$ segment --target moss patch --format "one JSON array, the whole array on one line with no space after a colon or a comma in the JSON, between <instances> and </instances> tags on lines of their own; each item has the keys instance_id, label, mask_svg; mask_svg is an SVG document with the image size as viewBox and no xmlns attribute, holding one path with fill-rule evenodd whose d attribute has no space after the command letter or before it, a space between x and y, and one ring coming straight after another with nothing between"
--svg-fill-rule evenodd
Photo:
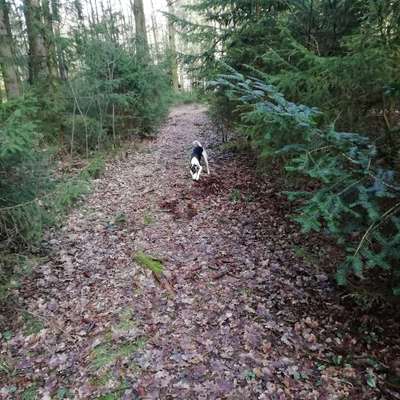
<instances>
[{"instance_id":1,"label":"moss patch","mask_svg":"<svg viewBox=\"0 0 400 400\"><path fill-rule=\"evenodd\" d=\"M132 311L129 309L124 309L118 316L116 323L112 326L111 330L104 335L104 341L93 349L90 356L90 368L94 371L101 370L97 376L94 383L97 386L104 386L108 383L113 380L113 375L109 368L119 361L130 356L144 345L144 339L133 338L131 332L135 330L136 324L133 318Z\"/></svg>"},{"instance_id":2,"label":"moss patch","mask_svg":"<svg viewBox=\"0 0 400 400\"><path fill-rule=\"evenodd\" d=\"M32 385L26 389L21 395L21 400L35 400L39 398L38 395L38 390L36 385Z\"/></svg>"},{"instance_id":3,"label":"moss patch","mask_svg":"<svg viewBox=\"0 0 400 400\"><path fill-rule=\"evenodd\" d=\"M10 365L10 364L6 358L0 357L0 376L3 375L7 375L11 374L12 370L12 368Z\"/></svg>"},{"instance_id":4,"label":"moss patch","mask_svg":"<svg viewBox=\"0 0 400 400\"><path fill-rule=\"evenodd\" d=\"M34 334L38 334L44 327L43 323L37 318L28 312L23 312L22 316L24 323L24 334L27 336Z\"/></svg>"},{"instance_id":5,"label":"moss patch","mask_svg":"<svg viewBox=\"0 0 400 400\"><path fill-rule=\"evenodd\" d=\"M143 345L143 341L135 341L133 342L128 342L119 344L107 343L98 345L92 352L92 360L91 365L92 369L96 370L113 364L120 359L128 357L132 354L139 348Z\"/></svg>"},{"instance_id":6,"label":"moss patch","mask_svg":"<svg viewBox=\"0 0 400 400\"><path fill-rule=\"evenodd\" d=\"M137 264L146 269L148 269L153 272L157 274L161 274L163 271L163 265L162 261L152 256L148 255L141 251L138 251L134 256L134 260Z\"/></svg>"},{"instance_id":7,"label":"moss patch","mask_svg":"<svg viewBox=\"0 0 400 400\"><path fill-rule=\"evenodd\" d=\"M154 224L154 218L150 212L146 211L143 218L143 224L147 226L152 224L153 222Z\"/></svg>"},{"instance_id":8,"label":"moss patch","mask_svg":"<svg viewBox=\"0 0 400 400\"><path fill-rule=\"evenodd\" d=\"M132 330L136 325L134 320L133 317L132 311L128 309L126 309L120 313L118 317L119 321L115 328L119 331L124 331L126 332Z\"/></svg>"}]
</instances>

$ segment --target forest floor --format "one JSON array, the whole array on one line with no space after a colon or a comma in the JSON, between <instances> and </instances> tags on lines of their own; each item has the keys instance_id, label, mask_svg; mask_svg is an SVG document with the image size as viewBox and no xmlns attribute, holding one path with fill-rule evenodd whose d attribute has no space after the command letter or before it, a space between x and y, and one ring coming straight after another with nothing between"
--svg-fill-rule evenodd
<instances>
[{"instance_id":1,"label":"forest floor","mask_svg":"<svg viewBox=\"0 0 400 400\"><path fill-rule=\"evenodd\" d=\"M257 176L254 161L229 151L215 134L204 107L197 105L186 105L174 108L156 140L150 140L128 151L125 157L109 162L103 176L94 182L93 191L69 217L63 229L48 234L49 255L14 293L15 306L7 330L2 333L0 360L0 399L186 399L400 399L399 388L390 382L399 349L398 324L387 316L372 316L343 304L327 268L333 256L327 247L303 236L289 218L290 208L273 178ZM204 174L198 183L190 179L188 163L193 139L203 141L210 155L211 176ZM314 255L308 257L310 246Z\"/></svg>"}]
</instances>

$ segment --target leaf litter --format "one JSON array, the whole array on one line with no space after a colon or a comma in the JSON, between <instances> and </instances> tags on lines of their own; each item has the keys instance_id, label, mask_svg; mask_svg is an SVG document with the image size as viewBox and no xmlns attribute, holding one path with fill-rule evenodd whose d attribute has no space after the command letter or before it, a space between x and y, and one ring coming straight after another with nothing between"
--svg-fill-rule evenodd
<instances>
[{"instance_id":1,"label":"leaf litter","mask_svg":"<svg viewBox=\"0 0 400 400\"><path fill-rule=\"evenodd\" d=\"M223 150L203 106L185 105L173 110L156 140L147 142L145 151L128 151L127 157L108 163L104 175L96 181L94 189L80 208L73 211L61 231L49 232L47 241L51 248L49 260L41 265L14 292L14 301L23 312L16 318L11 304L3 332L13 332L2 336L0 358L0 398L155 399L380 399L400 398L396 363L399 357L398 320L381 315L368 317L343 303L329 275L330 256L310 262L297 253L302 245L320 250L324 243L301 235L289 217L290 209L273 176L261 177L255 173L255 165L244 156ZM199 182L192 182L188 171L188 157L194 139L204 142L211 159L211 176L203 175Z\"/></svg>"}]
</instances>

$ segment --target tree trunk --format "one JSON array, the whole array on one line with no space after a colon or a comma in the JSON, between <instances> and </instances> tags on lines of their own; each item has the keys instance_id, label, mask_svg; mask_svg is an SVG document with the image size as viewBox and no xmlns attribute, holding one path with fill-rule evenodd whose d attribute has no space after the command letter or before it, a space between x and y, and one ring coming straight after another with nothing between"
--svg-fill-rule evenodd
<instances>
[{"instance_id":1,"label":"tree trunk","mask_svg":"<svg viewBox=\"0 0 400 400\"><path fill-rule=\"evenodd\" d=\"M178 70L175 34L175 28L171 17L168 17L168 38L169 48L170 70L171 82L174 89L177 90L179 89ZM174 14L174 9L172 0L167 0L169 14Z\"/></svg>"},{"instance_id":2,"label":"tree trunk","mask_svg":"<svg viewBox=\"0 0 400 400\"><path fill-rule=\"evenodd\" d=\"M65 58L64 49L61 43L61 27L60 29L61 22L61 18L59 14L59 5L57 0L52 0L52 11L54 30L54 36L56 52L57 61L59 72L59 76L62 81L66 81L68 78L68 70Z\"/></svg>"},{"instance_id":3,"label":"tree trunk","mask_svg":"<svg viewBox=\"0 0 400 400\"><path fill-rule=\"evenodd\" d=\"M15 63L15 56L9 20L9 12L7 3L3 0L0 0L0 60L3 78L7 96L8 99L17 97L21 95L21 87L18 75L17 67Z\"/></svg>"},{"instance_id":4,"label":"tree trunk","mask_svg":"<svg viewBox=\"0 0 400 400\"><path fill-rule=\"evenodd\" d=\"M42 0L42 6L44 21L43 19L44 29L44 41L48 57L47 58L47 63L50 76L52 82L58 75L58 70L56 54L55 37L53 27L53 14L50 10L49 0ZM52 4L53 12L55 4Z\"/></svg>"},{"instance_id":5,"label":"tree trunk","mask_svg":"<svg viewBox=\"0 0 400 400\"><path fill-rule=\"evenodd\" d=\"M134 0L133 5L133 9L135 21L136 37L137 48L137 52L140 56L147 57L149 53L146 27L144 9L143 4L143 0Z\"/></svg>"},{"instance_id":6,"label":"tree trunk","mask_svg":"<svg viewBox=\"0 0 400 400\"><path fill-rule=\"evenodd\" d=\"M155 14L153 0L151 0L152 12L152 18L151 16L152 22L152 28L155 52L155 58L159 63L160 56L160 52L159 43L157 35L158 28L157 23L156 16Z\"/></svg>"},{"instance_id":7,"label":"tree trunk","mask_svg":"<svg viewBox=\"0 0 400 400\"><path fill-rule=\"evenodd\" d=\"M24 10L26 21L29 46L29 82L32 84L38 81L45 81L49 79L48 54L45 44L44 31L44 26L42 16L42 11L40 5L39 0L24 0Z\"/></svg>"}]
</instances>

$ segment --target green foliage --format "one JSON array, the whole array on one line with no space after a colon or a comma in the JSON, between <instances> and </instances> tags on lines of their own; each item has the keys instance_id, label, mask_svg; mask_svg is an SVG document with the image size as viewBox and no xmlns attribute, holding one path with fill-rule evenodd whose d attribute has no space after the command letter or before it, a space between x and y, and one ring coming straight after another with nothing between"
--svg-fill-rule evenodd
<instances>
[{"instance_id":1,"label":"green foliage","mask_svg":"<svg viewBox=\"0 0 400 400\"><path fill-rule=\"evenodd\" d=\"M0 138L0 159L2 163L10 163L14 164L20 158L29 158L33 157L31 148L38 144L40 137L37 131L37 122L34 118L37 111L37 106L35 98L21 98L2 103L0 109L0 121L1 125ZM17 160L13 162L13 158L17 158Z\"/></svg>"},{"instance_id":2,"label":"green foliage","mask_svg":"<svg viewBox=\"0 0 400 400\"><path fill-rule=\"evenodd\" d=\"M28 51L30 41L25 37L31 27L20 22L19 7L10 7L13 36L18 38L14 44L18 50L16 59L18 74L23 86L22 95L16 99L9 99L0 103L0 300L5 300L11 289L19 285L20 279L31 266L29 252L41 252L43 234L48 227L60 225L65 215L89 190L90 180L99 178L104 168L104 159L98 155L117 148L123 141L139 136L151 135L164 117L173 99L167 69L159 56L157 65L148 57L137 51L131 25L126 23L125 16L110 9L102 9L96 19L88 21L82 12L82 6L79 1L66 5L55 2L40 23L42 32L49 41L44 43L49 55L46 60L42 60L40 75L34 73L32 50ZM85 168L68 175L56 167L86 157ZM60 31L60 16L66 12L72 16L71 23ZM115 223L124 223L121 216Z\"/></svg>"},{"instance_id":3,"label":"green foliage","mask_svg":"<svg viewBox=\"0 0 400 400\"><path fill-rule=\"evenodd\" d=\"M118 322L112 326L110 331L107 332L102 342L92 349L90 355L90 366L93 376L91 380L91 384L104 394L98 398L110 399L119 398L122 393L129 387L121 376L115 373L115 366L120 364L121 362L126 363L131 371L135 370L137 366L132 360L132 356L146 344L144 338L132 339L132 332L135 332L136 323L133 317L131 309L128 308L121 311L118 317Z\"/></svg>"},{"instance_id":4,"label":"green foliage","mask_svg":"<svg viewBox=\"0 0 400 400\"><path fill-rule=\"evenodd\" d=\"M390 103L383 95L383 87L396 87L399 81L400 9L395 3L388 0L379 0L371 2L343 0L334 2L329 0L297 1L258 0L253 2L246 2L239 0L200 0L196 5L187 7L190 12L199 14L197 23L176 18L176 23L185 38L195 44L199 51L186 57L187 68L200 79L210 79L225 71L224 63L241 72L245 72L248 65L268 75L268 80L282 91L288 99L305 104L312 104L323 110L328 120L335 119L339 129L364 131L372 135L377 133L371 127L371 118L373 111L388 108L391 129L395 118L393 112L395 104L399 105L398 97ZM378 124L383 128L383 119L374 119L373 128Z\"/></svg>"},{"instance_id":5,"label":"green foliage","mask_svg":"<svg viewBox=\"0 0 400 400\"><path fill-rule=\"evenodd\" d=\"M0 358L0 377L3 373L3 375L7 375L11 373L12 371L12 369L9 364L7 360L2 358Z\"/></svg>"},{"instance_id":6,"label":"green foliage","mask_svg":"<svg viewBox=\"0 0 400 400\"><path fill-rule=\"evenodd\" d=\"M239 0L202 0L187 8L199 15L195 23L176 18L176 24L187 39L195 43L199 52L186 57L189 69L200 80L210 80L213 96L211 114L222 126L221 133L234 129L263 158L275 157L284 165L286 173L298 182L311 182L307 191L297 185L287 196L300 207L295 218L301 225L304 232L323 232L343 246L347 255L337 274L338 284L346 284L350 273L361 279L379 274L390 279L394 294L400 293L399 238L400 180L397 173L400 163L398 113L400 105L399 74L400 50L400 9L395 1L381 0L371 2L343 0L290 1L262 0L247 2Z\"/></svg>"},{"instance_id":7,"label":"green foliage","mask_svg":"<svg viewBox=\"0 0 400 400\"><path fill-rule=\"evenodd\" d=\"M49 176L48 167L48 152L41 150L39 146L41 136L38 131L37 110L37 103L34 97L26 97L0 104L0 140L1 146L0 159L0 240L7 246L14 244L16 237L24 243L37 240L38 221L42 218L36 199L42 196L54 186Z\"/></svg>"},{"instance_id":8,"label":"green foliage","mask_svg":"<svg viewBox=\"0 0 400 400\"><path fill-rule=\"evenodd\" d=\"M193 91L180 91L174 94L172 98L173 103L176 104L187 104L198 103L204 101L204 95L199 91L195 90Z\"/></svg>"},{"instance_id":9,"label":"green foliage","mask_svg":"<svg viewBox=\"0 0 400 400\"><path fill-rule=\"evenodd\" d=\"M98 155L91 160L90 160L87 166L81 171L80 175L82 178L91 179L89 178L97 179L101 176L105 168L105 162L104 158L99 155Z\"/></svg>"},{"instance_id":10,"label":"green foliage","mask_svg":"<svg viewBox=\"0 0 400 400\"><path fill-rule=\"evenodd\" d=\"M44 327L43 322L38 319L38 318L27 312L23 312L22 316L24 323L24 334L27 336L34 334L38 334Z\"/></svg>"},{"instance_id":11,"label":"green foliage","mask_svg":"<svg viewBox=\"0 0 400 400\"><path fill-rule=\"evenodd\" d=\"M290 174L303 175L315 182L313 191L300 191L289 193L289 199L299 203L299 212L295 218L301 225L304 232L324 232L346 248L347 255L345 262L339 267L337 276L339 284L345 284L348 275L352 273L360 279L364 278L365 271L377 268L391 273L394 292L399 284L400 272L398 268L400 257L400 217L396 215L400 209L400 184L398 176L393 170L386 168L382 165L377 146L366 136L355 133L337 131L334 125L325 125L318 109L287 101L274 85L254 77L248 77L234 72L229 75L223 75L210 84L220 90L220 94L237 103L235 111L240 115L239 128L256 147L261 155L283 157L286 169Z\"/></svg>"},{"instance_id":12,"label":"green foliage","mask_svg":"<svg viewBox=\"0 0 400 400\"><path fill-rule=\"evenodd\" d=\"M163 262L158 259L146 254L142 251L138 251L134 256L134 261L142 267L151 271L156 274L161 274L163 271Z\"/></svg>"},{"instance_id":13,"label":"green foliage","mask_svg":"<svg viewBox=\"0 0 400 400\"><path fill-rule=\"evenodd\" d=\"M232 203L236 203L240 202L242 197L241 193L239 189L233 189L229 195L229 199Z\"/></svg>"},{"instance_id":14,"label":"green foliage","mask_svg":"<svg viewBox=\"0 0 400 400\"><path fill-rule=\"evenodd\" d=\"M83 177L79 176L71 179L67 179L65 182L61 182L56 186L55 191L48 196L45 203L43 203L44 207L43 207L46 212L46 217L45 222L57 223L63 215L65 215L81 197L89 191L89 185L88 176L83 173ZM52 219L53 216L56 219Z\"/></svg>"},{"instance_id":15,"label":"green foliage","mask_svg":"<svg viewBox=\"0 0 400 400\"><path fill-rule=\"evenodd\" d=\"M35 259L31 259L27 257L20 254L14 254L6 252L2 252L0 255L0 303L4 302L10 294L10 290L19 287L20 281L22 278L30 274L35 263ZM5 340L7 335L3 332L2 334Z\"/></svg>"},{"instance_id":16,"label":"green foliage","mask_svg":"<svg viewBox=\"0 0 400 400\"><path fill-rule=\"evenodd\" d=\"M172 93L170 88L167 74L162 65L158 66L145 61L132 52L131 48L122 46L106 36L89 38L82 44L82 68L75 78L69 82L66 91L71 99L71 104L67 111L66 120L66 137L70 152L88 152L105 148L111 144L115 145L135 135L148 135L155 129L165 115L171 100Z\"/></svg>"},{"instance_id":17,"label":"green foliage","mask_svg":"<svg viewBox=\"0 0 400 400\"><path fill-rule=\"evenodd\" d=\"M38 122L36 118L37 108L37 103L34 98L26 97L0 104L0 207L12 205L21 201L28 201L36 196L42 187L46 185L48 175L46 172L46 153L39 150L39 142L41 138L38 128Z\"/></svg>"},{"instance_id":18,"label":"green foliage","mask_svg":"<svg viewBox=\"0 0 400 400\"><path fill-rule=\"evenodd\" d=\"M154 217L151 213L150 211L146 211L143 217L143 224L147 226L153 224L154 222Z\"/></svg>"},{"instance_id":19,"label":"green foliage","mask_svg":"<svg viewBox=\"0 0 400 400\"><path fill-rule=\"evenodd\" d=\"M38 389L36 385L32 385L25 390L24 391L21 396L21 400L37 400L39 397L38 393Z\"/></svg>"},{"instance_id":20,"label":"green foliage","mask_svg":"<svg viewBox=\"0 0 400 400\"><path fill-rule=\"evenodd\" d=\"M6 207L0 209L0 235L3 246L8 246L8 248L29 248L37 246L41 239L45 228L51 225L58 223L65 213L68 212L75 203L83 194L87 193L89 188L88 181L78 177L54 184L52 191L25 202Z\"/></svg>"},{"instance_id":21,"label":"green foliage","mask_svg":"<svg viewBox=\"0 0 400 400\"><path fill-rule=\"evenodd\" d=\"M116 225L121 225L127 222L127 217L125 213L118 213L113 221L113 224Z\"/></svg>"},{"instance_id":22,"label":"green foliage","mask_svg":"<svg viewBox=\"0 0 400 400\"><path fill-rule=\"evenodd\" d=\"M57 390L56 398L57 400L61 400L73 397L71 391L70 393L69 389L65 388L62 387Z\"/></svg>"},{"instance_id":23,"label":"green foliage","mask_svg":"<svg viewBox=\"0 0 400 400\"><path fill-rule=\"evenodd\" d=\"M135 342L128 342L121 344L114 344L109 343L101 344L94 348L92 354L92 360L91 365L92 369L96 370L110 365L114 363L119 359L130 356L132 354L139 348L139 344Z\"/></svg>"}]
</instances>

